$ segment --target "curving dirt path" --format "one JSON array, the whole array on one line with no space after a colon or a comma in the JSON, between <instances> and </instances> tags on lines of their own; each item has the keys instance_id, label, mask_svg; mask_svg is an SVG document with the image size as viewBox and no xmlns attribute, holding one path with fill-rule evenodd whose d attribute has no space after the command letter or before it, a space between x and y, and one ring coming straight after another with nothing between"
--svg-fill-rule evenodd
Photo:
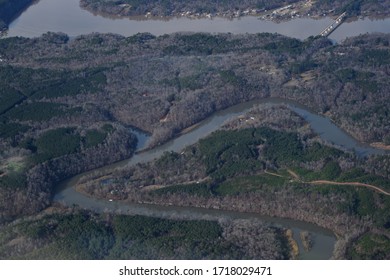
<instances>
[{"instance_id":1,"label":"curving dirt path","mask_svg":"<svg viewBox=\"0 0 390 280\"><path fill-rule=\"evenodd\" d=\"M331 185L336 185L355 186L360 186L370 188L388 196L390 196L390 193L385 191L382 189L376 186L368 184L357 182L339 182L324 180L318 180L314 181L307 182L305 183L320 185L326 184Z\"/></svg>"},{"instance_id":2,"label":"curving dirt path","mask_svg":"<svg viewBox=\"0 0 390 280\"><path fill-rule=\"evenodd\" d=\"M284 178L286 177L279 174L272 172L268 172L270 171L265 170L264 173L274 176Z\"/></svg>"},{"instance_id":3,"label":"curving dirt path","mask_svg":"<svg viewBox=\"0 0 390 280\"><path fill-rule=\"evenodd\" d=\"M304 181L301 180L297 173L296 173L290 169L287 169L288 173L293 177L290 179L296 180L297 182L309 184L322 185L332 185L353 186L359 186L369 188L374 190L385 195L390 196L390 193L378 187L377 186L359 182L341 182L325 180ZM276 173L270 172L266 170L264 173L274 176L285 178L288 178L286 177Z\"/></svg>"},{"instance_id":4,"label":"curving dirt path","mask_svg":"<svg viewBox=\"0 0 390 280\"><path fill-rule=\"evenodd\" d=\"M300 178L297 173L296 173L290 169L287 169L288 173L292 176L293 176L294 179L300 180Z\"/></svg>"}]
</instances>

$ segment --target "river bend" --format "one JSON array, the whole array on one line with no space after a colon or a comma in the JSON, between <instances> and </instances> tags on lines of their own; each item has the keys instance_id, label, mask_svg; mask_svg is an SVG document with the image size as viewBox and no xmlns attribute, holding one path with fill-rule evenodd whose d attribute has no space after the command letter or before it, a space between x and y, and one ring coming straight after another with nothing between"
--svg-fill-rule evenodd
<instances>
[{"instance_id":1,"label":"river bend","mask_svg":"<svg viewBox=\"0 0 390 280\"><path fill-rule=\"evenodd\" d=\"M82 176L98 171L109 172L123 166L147 162L157 158L167 151L173 151L178 152L187 146L194 144L200 139L218 129L229 120L245 113L258 104L285 104L306 120L314 131L318 133L323 140L331 142L346 149L353 150L361 156L375 154L385 153L385 151L373 148L360 143L335 125L328 118L320 116L294 102L275 98L271 98L243 103L215 113L210 117L201 122L190 132L183 134L161 146L137 153L131 158L78 175L63 182L58 188L54 200L69 205L79 205L84 208L95 211L102 212L106 211L134 215L143 215L161 217L174 217L184 219L219 219L256 218L277 225L292 228L301 250L301 258L314 259L327 259L331 257L336 237L329 231L309 223L285 219L261 216L253 213L245 213L189 207L163 206L145 204L114 202L99 200L89 197L75 191L73 187ZM315 239L315 244L310 252L305 253L298 237L301 230L310 231ZM148 139L145 134L135 131L140 142L137 149L144 148Z\"/></svg>"}]
</instances>

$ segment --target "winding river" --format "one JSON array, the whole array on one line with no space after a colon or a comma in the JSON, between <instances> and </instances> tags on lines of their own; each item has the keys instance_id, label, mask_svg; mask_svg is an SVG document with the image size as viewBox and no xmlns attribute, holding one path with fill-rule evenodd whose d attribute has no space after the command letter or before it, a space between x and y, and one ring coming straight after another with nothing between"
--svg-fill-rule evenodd
<instances>
[{"instance_id":1,"label":"winding river","mask_svg":"<svg viewBox=\"0 0 390 280\"><path fill-rule=\"evenodd\" d=\"M300 249L302 259L327 259L331 257L336 238L332 232L312 224L293 220L261 216L256 214L217 210L186 207L163 206L139 204L131 204L98 200L83 195L75 191L73 187L82 176L97 171L108 172L120 167L150 161L160 156L166 151L180 151L185 147L194 143L221 127L225 122L244 113L257 104L263 103L278 104L286 104L294 111L303 117L320 136L323 140L353 151L362 156L385 153L384 151L367 146L357 141L333 124L329 119L315 114L308 109L294 102L278 99L267 99L240 104L214 114L197 125L193 130L174 139L159 147L149 150L136 153L132 158L78 175L61 183L58 187L54 199L67 205L79 205L87 209L100 212L108 211L120 213L146 215L160 217L174 217L188 219L259 219L277 226L292 228ZM98 16L81 9L78 0L41 0L24 11L16 20L11 23L6 36L10 37L14 36L35 37L49 31L66 33L71 36L75 36L95 32L109 32L129 36L141 32L149 32L155 35L178 32L208 32L217 33L221 32L244 33L274 32L300 39L319 34L323 29L332 22L332 18L324 18L317 20L306 18L295 19L288 22L278 23L259 20L255 17L247 17L231 20L219 18L209 19L202 19L174 18L168 21L156 20L132 20L124 18L113 18ZM356 21L343 23L330 37L333 41L340 41L348 37L369 32L390 32L390 19L380 20L360 19ZM310 252L305 252L299 237L299 232L304 230L310 232L314 238L314 246ZM146 147L148 136L134 130L139 139L138 150Z\"/></svg>"},{"instance_id":2,"label":"winding river","mask_svg":"<svg viewBox=\"0 0 390 280\"><path fill-rule=\"evenodd\" d=\"M161 146L137 153L131 158L91 171L81 174L63 182L59 187L54 199L67 205L75 204L91 210L100 212L105 211L161 217L173 217L185 219L217 219L257 218L272 224L292 228L295 237L299 237L299 232L304 230L311 232L315 240L315 244L310 252L304 252L301 241L297 238L301 253L300 257L304 259L327 259L331 257L335 241L334 235L329 231L311 224L292 220L261 216L253 213L245 213L188 207L162 206L104 201L88 197L75 191L73 187L82 176L98 171L106 173L121 167L147 162L157 158L167 151L173 151L178 152L187 146L195 143L200 139L219 129L226 122L245 113L258 104L284 104L303 117L320 136L324 140L354 151L362 156L372 154L386 153L385 151L368 147L354 139L326 118L315 114L308 109L294 102L275 98L270 98L239 104L218 112L201 122L190 132L183 134ZM142 133L135 131L140 141L138 148L139 150L145 147L147 143L147 136Z\"/></svg>"}]
</instances>

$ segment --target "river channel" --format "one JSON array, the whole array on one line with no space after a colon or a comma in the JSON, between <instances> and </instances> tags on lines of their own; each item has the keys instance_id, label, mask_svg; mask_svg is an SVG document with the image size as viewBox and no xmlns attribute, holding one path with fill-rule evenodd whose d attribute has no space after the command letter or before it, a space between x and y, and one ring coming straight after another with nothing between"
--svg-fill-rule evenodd
<instances>
[{"instance_id":1,"label":"river channel","mask_svg":"<svg viewBox=\"0 0 390 280\"><path fill-rule=\"evenodd\" d=\"M267 32L280 34L301 39L317 35L334 20L330 18L313 19L309 18L296 18L287 22L276 23L270 21L260 20L256 17L252 16L237 18L232 20L220 18L206 19L173 18L169 20L139 20L124 18L112 18L95 15L79 7L79 0L40 0L31 6L9 25L8 36L36 37L49 31L56 32L63 32L71 36L75 36L94 32L109 33L115 33L128 36L141 32L147 32L158 35L180 32L200 32L223 33L229 32L234 34ZM360 19L356 21L343 23L329 38L335 41L340 41L346 38L366 33L377 32L390 33L390 19L380 20Z\"/></svg>"},{"instance_id":2,"label":"river channel","mask_svg":"<svg viewBox=\"0 0 390 280\"><path fill-rule=\"evenodd\" d=\"M214 114L197 125L193 130L174 139L159 147L149 150L136 153L132 158L85 173L76 176L61 183L53 200L69 205L79 205L87 209L100 212L107 211L126 214L134 214L162 217L175 217L183 219L258 219L276 226L291 228L298 243L302 259L330 259L336 239L332 232L312 224L293 220L261 216L253 213L242 213L229 211L184 207L132 204L99 200L85 196L75 191L73 187L82 176L88 173L99 171L108 172L120 167L150 161L160 156L166 151L179 151L211 133L221 127L225 122L246 112L255 105L260 103L285 104L305 119L316 133L324 140L347 149L352 150L361 156L385 153L384 151L369 147L357 141L333 124L329 119L315 114L306 108L289 101L277 99L268 99L240 104ZM208 32L215 33L228 32L237 34L266 32L277 33L300 39L319 34L326 26L332 22L332 18L324 18L317 20L306 18L298 18L288 22L278 23L260 20L255 17L245 17L231 20L219 18L205 19L174 18L169 20L132 20L124 18L111 18L94 15L80 8L78 0L40 0L25 11L11 23L7 35L9 37L13 36L36 37L49 31L67 33L70 37L95 32L109 32L129 36L141 32L149 32L156 35L178 32ZM369 32L390 32L390 19L379 20L360 19L356 21L343 23L330 37L333 41L340 41L348 37ZM309 231L314 239L314 246L310 252L305 252L299 237L299 231ZM147 145L148 136L136 131L139 140L138 149L140 150Z\"/></svg>"},{"instance_id":3,"label":"river channel","mask_svg":"<svg viewBox=\"0 0 390 280\"><path fill-rule=\"evenodd\" d=\"M292 228L295 237L299 237L299 232L304 230L311 232L316 242L311 252L304 252L302 245L299 240L299 245L302 253L300 257L304 259L327 259L331 257L335 241L334 235L329 231L311 224L294 220L260 216L256 214L187 207L163 206L115 202L99 200L85 196L75 191L73 187L82 176L98 171L107 173L121 167L150 161L160 156L167 151L179 152L184 148L195 143L200 139L219 129L224 123L245 113L258 104L284 104L304 118L310 125L324 140L354 151L362 156L370 154L385 153L385 151L368 147L354 139L326 118L315 114L308 109L294 102L281 99L270 98L239 104L218 112L201 122L190 132L183 134L161 146L148 150L139 152L129 159L78 175L62 183L53 199L69 205L75 204L94 211L105 211L162 217L175 217L185 219L219 219L256 218L277 225ZM137 137L141 140L138 146L139 151L147 145L147 136L137 131Z\"/></svg>"}]
</instances>

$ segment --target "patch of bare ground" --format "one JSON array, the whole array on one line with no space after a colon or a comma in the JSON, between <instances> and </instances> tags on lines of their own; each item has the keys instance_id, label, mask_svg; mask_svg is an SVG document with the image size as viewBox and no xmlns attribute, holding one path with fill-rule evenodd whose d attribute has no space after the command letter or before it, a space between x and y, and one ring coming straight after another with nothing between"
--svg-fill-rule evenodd
<instances>
[{"instance_id":1,"label":"patch of bare ground","mask_svg":"<svg viewBox=\"0 0 390 280\"><path fill-rule=\"evenodd\" d=\"M300 180L300 179L299 175L290 169L287 169L288 173L295 179Z\"/></svg>"},{"instance_id":2,"label":"patch of bare ground","mask_svg":"<svg viewBox=\"0 0 390 280\"><path fill-rule=\"evenodd\" d=\"M297 173L296 173L290 169L287 169L287 171L292 177L291 179L295 181L307 184L320 185L350 186L366 187L374 190L385 195L390 196L390 193L384 190L377 186L369 184L358 182L341 182L326 180L324 180L302 181ZM264 173L274 176L285 178L287 178L286 177L279 174L273 172L265 171Z\"/></svg>"},{"instance_id":3,"label":"patch of bare ground","mask_svg":"<svg viewBox=\"0 0 390 280\"><path fill-rule=\"evenodd\" d=\"M373 142L375 143L371 143L370 145L375 148L387 150L390 150L390 145L386 145L385 143L381 142Z\"/></svg>"},{"instance_id":4,"label":"patch of bare ground","mask_svg":"<svg viewBox=\"0 0 390 280\"><path fill-rule=\"evenodd\" d=\"M324 180L318 180L314 181L307 182L305 183L320 185L331 185L350 186L358 186L370 188L380 193L390 196L390 193L385 191L382 189L376 186L368 184L357 182L339 182Z\"/></svg>"}]
</instances>

